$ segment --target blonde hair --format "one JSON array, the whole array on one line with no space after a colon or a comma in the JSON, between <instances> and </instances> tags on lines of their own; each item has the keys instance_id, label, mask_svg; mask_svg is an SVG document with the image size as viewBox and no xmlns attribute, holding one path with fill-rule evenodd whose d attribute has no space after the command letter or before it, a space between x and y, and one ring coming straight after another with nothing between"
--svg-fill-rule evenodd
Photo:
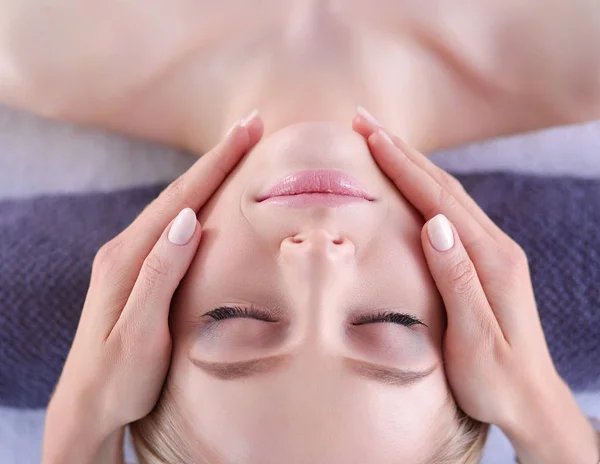
<instances>
[{"instance_id":1,"label":"blonde hair","mask_svg":"<svg viewBox=\"0 0 600 464\"><path fill-rule=\"evenodd\" d=\"M457 425L456 429L452 430L448 430L446 435L430 459L432 464L479 464L481 459L483 449L487 440L490 424L476 420L464 413L455 402L451 394L449 392L449 399L454 409L454 414Z\"/></svg>"},{"instance_id":2,"label":"blonde hair","mask_svg":"<svg viewBox=\"0 0 600 464\"><path fill-rule=\"evenodd\" d=\"M194 449L202 450L201 461L194 460L190 453L191 443L186 439L186 435L179 419L181 416L175 407L175 403L166 386L157 404L152 412L147 416L130 425L131 432L139 464L216 464L218 460L206 444L194 443ZM454 409L454 417L458 425L448 432L429 459L427 464L479 464L489 429L489 424L480 422L466 415L458 406L449 392L448 399Z\"/></svg>"}]
</instances>

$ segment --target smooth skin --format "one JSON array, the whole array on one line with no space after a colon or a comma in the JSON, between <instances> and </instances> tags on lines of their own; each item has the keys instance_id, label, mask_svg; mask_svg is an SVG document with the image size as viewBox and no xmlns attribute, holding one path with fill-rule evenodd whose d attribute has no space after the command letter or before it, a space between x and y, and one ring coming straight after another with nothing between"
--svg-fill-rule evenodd
<instances>
[{"instance_id":1,"label":"smooth skin","mask_svg":"<svg viewBox=\"0 0 600 464\"><path fill-rule=\"evenodd\" d=\"M526 257L522 249L494 224L451 176L438 168L423 155L359 115L353 120L353 128L366 138L374 160L405 197L427 220L422 231L422 245L429 268L446 306L448 325L444 340L445 369L456 400L465 412L476 419L498 425L509 436L522 463L595 463L599 457L598 438L552 363L537 312ZM264 126L258 115L238 126L215 148L175 181L124 231L100 250L93 264L91 284L73 346L48 409L42 463L121 463L123 427L151 412L165 380L171 349L168 321L170 301L194 255L202 235L198 226L187 245L172 245L167 238L172 218L183 208L190 207L197 212L247 152L262 137ZM433 219L441 213L451 222L454 245L442 253L433 248L428 231Z\"/></svg>"}]
</instances>

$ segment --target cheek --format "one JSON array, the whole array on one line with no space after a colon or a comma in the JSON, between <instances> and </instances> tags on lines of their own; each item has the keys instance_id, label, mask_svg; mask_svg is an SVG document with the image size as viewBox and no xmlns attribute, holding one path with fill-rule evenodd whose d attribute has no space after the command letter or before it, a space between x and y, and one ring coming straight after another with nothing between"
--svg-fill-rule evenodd
<instances>
[{"instance_id":1,"label":"cheek","mask_svg":"<svg viewBox=\"0 0 600 464\"><path fill-rule=\"evenodd\" d=\"M382 225L380 232L371 242L361 261L361 277L354 292L353 299L358 302L368 301L369 306L388 307L403 307L407 313L416 315L429 326L429 339L439 346L445 326L445 312L441 298L426 261L422 248L420 236L421 225L410 221L406 224L395 225L394 221L400 221L401 218L391 216L388 221Z\"/></svg>"},{"instance_id":2,"label":"cheek","mask_svg":"<svg viewBox=\"0 0 600 464\"><path fill-rule=\"evenodd\" d=\"M231 290L240 288L239 281L243 282L247 275L248 262L254 263L254 268L261 264L261 255L253 252L252 244L244 228L244 224L236 224L230 221L222 221L217 224L213 221L202 223L202 233L198 250L188 269L181 283L179 291L187 309L191 310L190 315L199 315L202 310L209 311L209 305L223 303L222 299L228 299L236 295L231 295ZM214 295L218 295L215 301Z\"/></svg>"},{"instance_id":3,"label":"cheek","mask_svg":"<svg viewBox=\"0 0 600 464\"><path fill-rule=\"evenodd\" d=\"M398 238L389 233L387 238L377 242L377 250L372 251L373 257L369 259L370 271L376 273L381 286L385 286L396 295L401 295L422 306L434 301L433 297L437 290L422 249L420 238Z\"/></svg>"}]
</instances>

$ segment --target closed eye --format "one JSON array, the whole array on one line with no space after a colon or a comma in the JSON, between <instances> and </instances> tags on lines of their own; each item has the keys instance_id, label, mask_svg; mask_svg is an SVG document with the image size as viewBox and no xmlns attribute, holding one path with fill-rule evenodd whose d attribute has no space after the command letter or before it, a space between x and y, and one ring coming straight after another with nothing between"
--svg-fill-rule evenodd
<instances>
[{"instance_id":1,"label":"closed eye","mask_svg":"<svg viewBox=\"0 0 600 464\"><path fill-rule=\"evenodd\" d=\"M352 325L360 325L374 323L393 323L409 327L417 324L429 327L425 323L418 318L409 314L390 311L383 311L373 314L367 314L360 317L357 321L352 323Z\"/></svg>"},{"instance_id":2,"label":"closed eye","mask_svg":"<svg viewBox=\"0 0 600 464\"><path fill-rule=\"evenodd\" d=\"M203 315L211 318L215 321L219 321L234 318L248 318L272 323L277 322L269 313L256 307L252 306L248 308L237 306L220 306ZM383 311L373 314L367 314L362 316L351 324L356 326L361 325L375 323L393 323L409 327L417 324L429 327L425 323L418 318L409 314L390 311Z\"/></svg>"},{"instance_id":3,"label":"closed eye","mask_svg":"<svg viewBox=\"0 0 600 464\"><path fill-rule=\"evenodd\" d=\"M221 306L203 315L209 317L210 317L215 321L219 321L232 318L247 318L259 320L266 322L278 322L271 315L257 307L252 306L248 308L237 306Z\"/></svg>"}]
</instances>

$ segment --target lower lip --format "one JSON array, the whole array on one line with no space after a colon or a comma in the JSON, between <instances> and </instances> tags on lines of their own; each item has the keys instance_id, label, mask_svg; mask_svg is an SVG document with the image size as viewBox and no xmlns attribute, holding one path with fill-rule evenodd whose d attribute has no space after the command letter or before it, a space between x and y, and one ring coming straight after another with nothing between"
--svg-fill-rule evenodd
<instances>
[{"instance_id":1,"label":"lower lip","mask_svg":"<svg viewBox=\"0 0 600 464\"><path fill-rule=\"evenodd\" d=\"M316 205L320 205L334 207L357 202L368 202L364 198L326 193L304 193L304 194L277 196L263 200L262 203L268 203L278 205L296 207L303 207Z\"/></svg>"}]
</instances>

